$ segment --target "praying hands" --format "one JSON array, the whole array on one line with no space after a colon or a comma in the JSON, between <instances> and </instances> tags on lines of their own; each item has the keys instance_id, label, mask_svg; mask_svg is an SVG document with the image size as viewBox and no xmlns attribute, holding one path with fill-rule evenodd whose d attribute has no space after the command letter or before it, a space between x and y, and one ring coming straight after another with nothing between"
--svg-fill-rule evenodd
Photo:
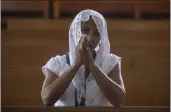
<instances>
[{"instance_id":1,"label":"praying hands","mask_svg":"<svg viewBox=\"0 0 171 112\"><path fill-rule=\"evenodd\" d=\"M82 65L84 65L85 68L90 70L91 66L94 64L95 60L93 55L96 55L94 54L93 54L93 50L90 45L88 45L87 35L83 35L80 40L77 46L76 50L76 54L75 65L79 66L80 67Z\"/></svg>"}]
</instances>

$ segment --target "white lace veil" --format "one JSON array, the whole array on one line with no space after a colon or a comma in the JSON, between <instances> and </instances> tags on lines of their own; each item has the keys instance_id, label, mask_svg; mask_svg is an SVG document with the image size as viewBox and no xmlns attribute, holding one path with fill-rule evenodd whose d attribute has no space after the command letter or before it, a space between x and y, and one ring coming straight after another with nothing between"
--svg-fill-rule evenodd
<instances>
[{"instance_id":1,"label":"white lace veil","mask_svg":"<svg viewBox=\"0 0 171 112\"><path fill-rule=\"evenodd\" d=\"M95 62L98 66L101 66L101 64L106 55L108 55L110 52L110 44L108 38L107 25L105 20L103 16L99 13L93 10L87 9L89 10L84 10L77 14L76 16L71 24L69 31L69 42L70 58L70 62L72 65L75 59L75 50L78 43L82 35L81 30L81 21L83 21L84 22L89 20L91 14L93 20L94 20L95 23L100 34L101 38L99 46L96 46L100 48L98 49L97 50L97 54Z\"/></svg>"}]
</instances>

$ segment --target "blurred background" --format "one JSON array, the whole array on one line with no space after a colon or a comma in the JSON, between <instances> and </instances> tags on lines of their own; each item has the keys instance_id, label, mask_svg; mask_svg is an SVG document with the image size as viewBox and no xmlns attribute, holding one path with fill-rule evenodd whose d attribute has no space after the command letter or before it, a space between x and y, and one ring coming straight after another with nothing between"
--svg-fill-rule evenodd
<instances>
[{"instance_id":1,"label":"blurred background","mask_svg":"<svg viewBox=\"0 0 171 112\"><path fill-rule=\"evenodd\" d=\"M43 106L40 94L42 85L45 78L40 68L52 57L56 55L62 55L68 52L68 33L70 24L77 13L84 9L92 9L101 13L106 19L108 26L108 30L111 47L111 52L123 58L122 63L122 74L127 94L125 99L124 106L169 106L170 96L170 70L169 66L170 62L170 38L169 34L170 10L170 0L107 0L109 1L95 0L2 0L1 3L1 27L2 37L1 35L2 43L2 85L1 90L2 105L6 105L23 106L27 105L32 106Z\"/></svg>"}]
</instances>

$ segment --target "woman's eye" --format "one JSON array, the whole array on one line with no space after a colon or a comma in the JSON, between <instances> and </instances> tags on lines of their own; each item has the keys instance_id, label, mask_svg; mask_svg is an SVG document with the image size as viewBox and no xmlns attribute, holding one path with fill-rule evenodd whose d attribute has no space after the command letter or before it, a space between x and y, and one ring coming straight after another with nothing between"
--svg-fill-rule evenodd
<instances>
[{"instance_id":1,"label":"woman's eye","mask_svg":"<svg viewBox=\"0 0 171 112\"><path fill-rule=\"evenodd\" d=\"M84 33L88 33L89 30L87 29L81 29L81 32Z\"/></svg>"},{"instance_id":2,"label":"woman's eye","mask_svg":"<svg viewBox=\"0 0 171 112\"><path fill-rule=\"evenodd\" d=\"M100 36L99 32L95 32L94 35L95 36Z\"/></svg>"}]
</instances>

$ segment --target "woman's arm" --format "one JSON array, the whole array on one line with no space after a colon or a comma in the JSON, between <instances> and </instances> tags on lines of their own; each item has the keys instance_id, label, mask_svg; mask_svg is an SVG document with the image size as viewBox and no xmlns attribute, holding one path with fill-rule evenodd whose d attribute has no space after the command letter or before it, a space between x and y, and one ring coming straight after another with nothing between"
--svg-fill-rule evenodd
<instances>
[{"instance_id":1,"label":"woman's arm","mask_svg":"<svg viewBox=\"0 0 171 112\"><path fill-rule=\"evenodd\" d=\"M53 106L56 101L58 100L68 87L75 75L79 68L80 67L74 66L70 66L68 70L67 70L59 77L54 73L50 70L49 69L46 77L42 88L41 95L43 102L46 106Z\"/></svg>"},{"instance_id":2,"label":"woman's arm","mask_svg":"<svg viewBox=\"0 0 171 112\"><path fill-rule=\"evenodd\" d=\"M92 67L91 65L90 70L96 81L98 85L102 91L109 101L109 102L115 106L120 106L122 104L125 97L126 91L125 93L124 85L122 81L121 75L119 70L119 65L117 64L112 70L109 74L108 77L96 64L92 64Z\"/></svg>"},{"instance_id":3,"label":"woman's arm","mask_svg":"<svg viewBox=\"0 0 171 112\"><path fill-rule=\"evenodd\" d=\"M125 95L125 91L124 86L122 80L121 74L119 67L120 67L118 63L109 74L109 76L112 78L109 78L107 74L106 74L96 65L94 60L92 56L91 50L88 45L87 39L85 38L83 42L83 47L82 51L84 60L84 66L85 66L89 69L100 88L103 92L104 94L110 102L112 104L116 106L121 106L119 105L123 102Z\"/></svg>"},{"instance_id":4,"label":"woman's arm","mask_svg":"<svg viewBox=\"0 0 171 112\"><path fill-rule=\"evenodd\" d=\"M83 58L80 47L82 43L82 38L81 38L76 48L76 58L74 64L70 66L68 70L67 70L59 76L58 78L59 74L56 75L56 74L49 70L48 69L47 77L46 77L42 88L41 95L43 101L46 106L52 106L61 96L65 91L71 82L78 70L81 66L83 63L83 59L81 58Z\"/></svg>"}]
</instances>

